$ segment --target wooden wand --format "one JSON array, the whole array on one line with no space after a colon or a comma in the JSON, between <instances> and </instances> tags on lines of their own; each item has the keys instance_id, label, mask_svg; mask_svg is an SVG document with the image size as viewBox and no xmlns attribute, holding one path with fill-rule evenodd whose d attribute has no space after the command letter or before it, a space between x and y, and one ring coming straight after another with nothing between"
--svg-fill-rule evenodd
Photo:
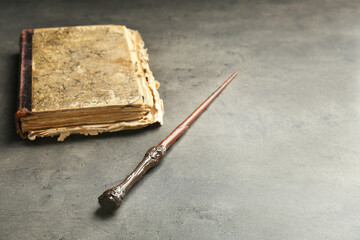
<instances>
[{"instance_id":1,"label":"wooden wand","mask_svg":"<svg viewBox=\"0 0 360 240\"><path fill-rule=\"evenodd\" d=\"M118 185L107 190L101 195L97 198L101 207L107 210L112 211L116 210L120 206L121 202L124 197L126 192L151 168L155 166L161 160L165 154L167 149L181 136L182 136L192 123L210 104L220 93L236 76L239 72L235 72L209 97L192 113L179 125L158 145L150 148L146 153L143 159L133 171Z\"/></svg>"}]
</instances>

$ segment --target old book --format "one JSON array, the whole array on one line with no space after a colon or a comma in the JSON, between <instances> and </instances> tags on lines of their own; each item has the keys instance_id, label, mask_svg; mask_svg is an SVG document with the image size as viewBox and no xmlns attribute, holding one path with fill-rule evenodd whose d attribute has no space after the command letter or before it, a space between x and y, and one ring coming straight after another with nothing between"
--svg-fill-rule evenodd
<instances>
[{"instance_id":1,"label":"old book","mask_svg":"<svg viewBox=\"0 0 360 240\"><path fill-rule=\"evenodd\" d=\"M21 66L18 110L15 117L18 134L23 138L33 139L46 136L59 136L58 140L63 140L71 134L95 135L102 132L109 132L139 128L158 122L162 125L163 117L163 105L157 90L159 84L154 78L148 64L148 56L142 38L138 32L119 25L101 25L97 26L84 26L23 30L20 40L21 52Z\"/></svg>"}]
</instances>

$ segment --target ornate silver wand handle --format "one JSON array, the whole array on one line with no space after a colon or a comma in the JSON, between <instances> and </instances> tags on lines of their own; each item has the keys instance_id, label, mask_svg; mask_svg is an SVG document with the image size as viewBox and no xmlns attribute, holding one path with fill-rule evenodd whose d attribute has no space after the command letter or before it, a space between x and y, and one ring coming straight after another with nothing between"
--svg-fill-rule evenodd
<instances>
[{"instance_id":1,"label":"ornate silver wand handle","mask_svg":"<svg viewBox=\"0 0 360 240\"><path fill-rule=\"evenodd\" d=\"M98 198L99 203L103 208L107 210L112 211L116 210L120 205L123 198L124 198L125 194L137 181L141 179L144 174L151 168L158 164L158 163L165 154L166 150L165 146L159 145L150 148L146 153L142 161L138 165L123 181L123 182L118 185L107 190L101 195Z\"/></svg>"}]
</instances>

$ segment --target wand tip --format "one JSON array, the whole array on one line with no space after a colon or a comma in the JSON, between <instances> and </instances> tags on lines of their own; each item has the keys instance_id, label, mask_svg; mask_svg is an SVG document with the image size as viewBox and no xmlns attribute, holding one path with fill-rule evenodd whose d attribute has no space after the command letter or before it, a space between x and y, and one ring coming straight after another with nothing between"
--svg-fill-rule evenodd
<instances>
[{"instance_id":1,"label":"wand tip","mask_svg":"<svg viewBox=\"0 0 360 240\"><path fill-rule=\"evenodd\" d=\"M111 212L114 211L120 207L121 202L121 198L117 197L113 190L109 189L103 193L103 194L98 197L98 201L101 207L106 210Z\"/></svg>"}]
</instances>

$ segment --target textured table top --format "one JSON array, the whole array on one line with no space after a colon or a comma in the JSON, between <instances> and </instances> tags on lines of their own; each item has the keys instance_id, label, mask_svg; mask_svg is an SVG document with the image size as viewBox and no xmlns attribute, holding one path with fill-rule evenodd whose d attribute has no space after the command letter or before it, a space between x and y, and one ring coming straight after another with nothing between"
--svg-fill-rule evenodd
<instances>
[{"instance_id":1,"label":"textured table top","mask_svg":"<svg viewBox=\"0 0 360 240\"><path fill-rule=\"evenodd\" d=\"M0 239L261 239L360 239L360 38L360 1L251 1L127 1L54 1L0 2L0 110ZM140 31L149 51L151 68L161 85L159 91L164 101L165 115L163 126L130 132L106 134L95 137L73 136L60 144L53 139L41 139L33 142L21 140L15 133L13 118L16 103L18 58L18 38L22 29L31 28L82 25L92 24L122 24ZM97 198L105 189L119 182L136 166L147 149L160 141L222 82L236 69L240 74L172 148L159 166L151 171L130 192L120 209L112 216L99 210Z\"/></svg>"}]
</instances>

